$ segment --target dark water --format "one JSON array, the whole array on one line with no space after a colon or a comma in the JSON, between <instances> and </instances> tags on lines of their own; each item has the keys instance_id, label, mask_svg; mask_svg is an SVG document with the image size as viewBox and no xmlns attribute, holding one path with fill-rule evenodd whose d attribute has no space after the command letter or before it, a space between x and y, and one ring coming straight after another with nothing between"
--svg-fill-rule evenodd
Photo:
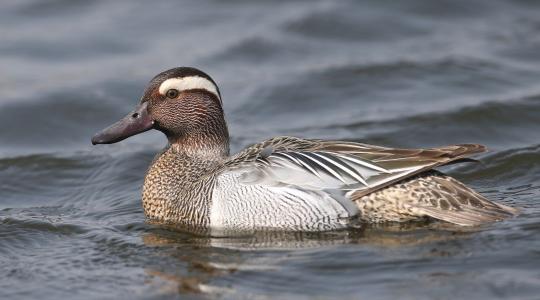
<instances>
[{"instance_id":1,"label":"dark water","mask_svg":"<svg viewBox=\"0 0 540 300\"><path fill-rule=\"evenodd\" d=\"M0 6L0 281L1 299L77 299L260 298L422 299L540 299L540 2L536 1L305 1L67 1L4 1ZM379 226L320 234L276 234L221 238L208 238L165 229L145 223L140 201L140 188L147 165L166 140L158 133L147 133L113 146L90 147L90 135L129 111L137 101L148 80L161 70L182 65L196 66L210 73L221 87L235 151L248 144L276 135L355 140L398 147L422 147L471 142L486 144L492 152L478 157L483 163L445 169L490 198L523 209L520 217L481 228L465 230L440 224L414 224Z\"/></svg>"}]
</instances>

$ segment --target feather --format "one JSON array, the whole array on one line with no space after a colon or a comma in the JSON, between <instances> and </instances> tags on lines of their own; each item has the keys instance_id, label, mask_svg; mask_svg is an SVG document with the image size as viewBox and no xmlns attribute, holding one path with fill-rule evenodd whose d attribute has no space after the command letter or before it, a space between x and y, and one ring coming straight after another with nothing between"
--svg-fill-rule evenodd
<instances>
[{"instance_id":1,"label":"feather","mask_svg":"<svg viewBox=\"0 0 540 300\"><path fill-rule=\"evenodd\" d=\"M323 181L321 188L338 188L349 189L353 186L357 187L364 194L368 194L395 182L441 165L447 164L453 161L464 159L463 155L485 151L485 146L468 144L428 149L396 149L345 141L329 141L311 140L288 137L277 137L249 147L224 163L224 170L240 168L247 172L259 168L270 170L265 173L274 176L285 172L271 172L275 168L293 168L300 173L295 176L284 176L288 178L274 178L273 182L296 185L306 180L300 179L302 170L305 172L306 179L314 175ZM341 182L341 186L336 186L336 181ZM324 180L328 181L326 185Z\"/></svg>"},{"instance_id":2,"label":"feather","mask_svg":"<svg viewBox=\"0 0 540 300\"><path fill-rule=\"evenodd\" d=\"M249 147L224 163L220 172L241 172L246 180L241 180L241 184L261 184L267 186L288 186L307 191L318 191L330 195L340 195L352 202L359 204L365 197L389 190L398 190L393 184L410 181L414 183L416 179L433 173L427 172L439 166L468 160L467 155L486 151L484 146L472 144L455 145L428 149L397 149L352 142L309 140L290 137L277 137ZM414 198L399 200L419 218L427 216L457 224L468 226L498 220L516 214L516 210L490 201L450 177L429 176L430 190L424 190L437 205L430 203L415 203ZM377 201L387 201L389 197L380 197ZM385 220L384 216L377 219ZM405 215L410 212L401 212Z\"/></svg>"}]
</instances>

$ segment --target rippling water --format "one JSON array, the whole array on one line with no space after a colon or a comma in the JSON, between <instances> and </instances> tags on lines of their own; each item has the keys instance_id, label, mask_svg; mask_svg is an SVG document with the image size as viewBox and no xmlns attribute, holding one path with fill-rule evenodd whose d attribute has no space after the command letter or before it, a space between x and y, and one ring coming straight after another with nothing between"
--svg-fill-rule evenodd
<instances>
[{"instance_id":1,"label":"rippling water","mask_svg":"<svg viewBox=\"0 0 540 300\"><path fill-rule=\"evenodd\" d=\"M540 292L540 10L539 1L363 1L173 1L4 1L0 6L0 168L0 299L137 299L182 297L203 298L270 298L417 299L493 298L538 299ZM246 145L276 135L356 140L390 146L423 147L472 142L486 144L492 151L479 157L481 163L453 167L445 170L496 201L522 208L520 217L484 227L466 230L442 224L410 224L379 226L317 234L266 233L227 238L202 237L145 223L140 201L140 188L147 165L166 140L158 133L147 133L113 146L91 147L89 139L93 133L125 114L137 102L147 81L161 70L183 65L196 66L210 73L221 87L235 151Z\"/></svg>"}]
</instances>

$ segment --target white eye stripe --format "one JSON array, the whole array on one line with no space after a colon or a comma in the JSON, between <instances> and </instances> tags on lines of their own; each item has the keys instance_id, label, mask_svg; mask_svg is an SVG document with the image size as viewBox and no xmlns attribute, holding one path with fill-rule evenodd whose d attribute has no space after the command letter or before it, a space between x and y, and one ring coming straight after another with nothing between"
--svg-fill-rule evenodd
<instances>
[{"instance_id":1,"label":"white eye stripe","mask_svg":"<svg viewBox=\"0 0 540 300\"><path fill-rule=\"evenodd\" d=\"M217 88L214 83L207 79L203 77L197 76L188 76L190 77L175 78L171 78L166 80L160 85L159 90L159 94L164 95L170 89L175 89L181 92L181 91L195 89L203 89L213 94L221 101Z\"/></svg>"}]
</instances>

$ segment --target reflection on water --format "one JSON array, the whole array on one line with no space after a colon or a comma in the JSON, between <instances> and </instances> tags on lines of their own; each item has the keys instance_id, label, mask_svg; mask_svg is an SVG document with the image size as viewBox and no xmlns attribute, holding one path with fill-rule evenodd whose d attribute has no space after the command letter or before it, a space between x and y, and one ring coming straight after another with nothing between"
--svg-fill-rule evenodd
<instances>
[{"instance_id":1,"label":"reflection on water","mask_svg":"<svg viewBox=\"0 0 540 300\"><path fill-rule=\"evenodd\" d=\"M385 224L363 224L356 227L336 231L316 232L293 232L270 230L238 231L225 232L209 235L202 233L198 235L189 230L176 227L153 225L161 229L149 232L142 237L146 245L164 245L184 242L185 238L189 236L190 242L202 246L240 250L285 250L313 248L335 245L361 243L365 245L369 245L385 247L414 245L441 240L447 240L454 237L462 237L481 230L481 227L465 227L439 222L422 221L422 222L391 223Z\"/></svg>"},{"instance_id":2,"label":"reflection on water","mask_svg":"<svg viewBox=\"0 0 540 300\"><path fill-rule=\"evenodd\" d=\"M259 272L276 268L276 263L292 253L312 250L319 251L342 245L360 245L359 252L364 248L378 249L382 252L389 249L397 249L407 247L433 247L426 253L426 257L446 257L451 256L460 249L442 249L437 247L437 243L469 239L473 233L481 229L462 228L451 224L412 222L400 224L372 225L331 232L292 232L266 231L237 233L230 237L223 236L217 237L198 235L170 228L156 227L142 234L142 240L146 246L160 248L163 255L167 255L187 266L188 273L182 274L176 269L169 266L149 267L144 270L151 278L148 284L155 284L154 282L166 282L158 285L164 294L185 293L223 294L234 294L234 289L214 284L217 278L227 276L234 276L234 273L255 271ZM269 260L260 259L256 254L258 252L266 253L271 252L278 255Z\"/></svg>"}]
</instances>

